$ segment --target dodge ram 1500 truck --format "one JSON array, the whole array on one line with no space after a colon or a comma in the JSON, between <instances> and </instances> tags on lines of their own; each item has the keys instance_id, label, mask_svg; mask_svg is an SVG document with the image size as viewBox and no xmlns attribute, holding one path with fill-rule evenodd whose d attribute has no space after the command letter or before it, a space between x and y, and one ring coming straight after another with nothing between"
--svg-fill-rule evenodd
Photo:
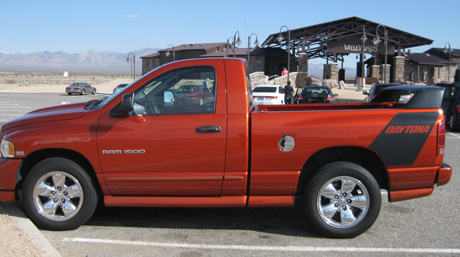
<instances>
[{"instance_id":1,"label":"dodge ram 1500 truck","mask_svg":"<svg viewBox=\"0 0 460 257\"><path fill-rule=\"evenodd\" d=\"M319 232L332 237L355 237L370 228L378 216L381 206L381 189L386 190L390 201L397 201L426 196L432 193L434 186L446 184L450 180L452 168L443 163L445 140L445 121L441 110L442 88L431 86L413 88L416 95L406 104L384 100L367 103L294 105L289 106L253 105L250 84L246 71L246 61L240 59L219 58L178 61L157 68L110 97L95 101L57 106L36 110L3 125L1 129L0 188L0 201L11 202L21 199L26 214L39 227L54 230L65 230L78 228L90 218L99 203L109 206L166 207L284 207L300 206L303 214ZM201 88L200 92L185 91L186 86Z\"/></svg>"}]
</instances>

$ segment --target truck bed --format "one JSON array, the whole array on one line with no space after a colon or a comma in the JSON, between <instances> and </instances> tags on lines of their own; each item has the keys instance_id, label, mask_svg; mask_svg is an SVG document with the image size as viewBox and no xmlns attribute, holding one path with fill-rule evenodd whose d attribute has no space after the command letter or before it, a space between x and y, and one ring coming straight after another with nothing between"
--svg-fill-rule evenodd
<instances>
[{"instance_id":1,"label":"truck bed","mask_svg":"<svg viewBox=\"0 0 460 257\"><path fill-rule=\"evenodd\" d=\"M255 112L296 112L303 111L338 110L359 110L382 109L400 109L404 108L405 104L401 103L342 103L340 104L308 104L286 105L263 105L255 106Z\"/></svg>"}]
</instances>

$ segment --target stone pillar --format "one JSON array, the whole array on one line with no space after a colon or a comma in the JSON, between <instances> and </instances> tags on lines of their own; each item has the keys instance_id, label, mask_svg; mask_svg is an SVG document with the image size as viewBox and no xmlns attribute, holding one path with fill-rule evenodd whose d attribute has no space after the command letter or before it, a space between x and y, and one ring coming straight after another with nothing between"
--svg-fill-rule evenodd
<instances>
[{"instance_id":1,"label":"stone pillar","mask_svg":"<svg viewBox=\"0 0 460 257\"><path fill-rule=\"evenodd\" d=\"M332 63L330 64L326 64L324 65L323 74L323 79L329 79L333 80L338 81L338 63Z\"/></svg>"},{"instance_id":2,"label":"stone pillar","mask_svg":"<svg viewBox=\"0 0 460 257\"><path fill-rule=\"evenodd\" d=\"M378 65L372 65L371 70L372 68L371 73L371 77L378 78L376 79L380 80L380 66Z\"/></svg>"},{"instance_id":3,"label":"stone pillar","mask_svg":"<svg viewBox=\"0 0 460 257\"><path fill-rule=\"evenodd\" d=\"M404 75L405 65L404 60L405 62L405 57L403 56L395 56L394 59L394 76L393 81L404 81Z\"/></svg>"},{"instance_id":4,"label":"stone pillar","mask_svg":"<svg viewBox=\"0 0 460 257\"><path fill-rule=\"evenodd\" d=\"M305 53L299 53L299 72L308 72L308 64L309 56Z\"/></svg>"},{"instance_id":5,"label":"stone pillar","mask_svg":"<svg viewBox=\"0 0 460 257\"><path fill-rule=\"evenodd\" d=\"M331 66L331 79L335 81L338 81L339 79L339 66L337 62L335 62L330 64Z\"/></svg>"},{"instance_id":6,"label":"stone pillar","mask_svg":"<svg viewBox=\"0 0 460 257\"><path fill-rule=\"evenodd\" d=\"M381 67L382 74L382 76L381 80L387 83L390 83L390 73L391 65L387 64L382 64L382 69ZM403 66L403 71L401 80L404 80L404 68ZM386 75L385 73L386 71Z\"/></svg>"},{"instance_id":7,"label":"stone pillar","mask_svg":"<svg viewBox=\"0 0 460 257\"><path fill-rule=\"evenodd\" d=\"M309 58L308 54L304 53L299 53L299 70L296 78L294 82L296 88L302 88L306 86L307 84L308 74L308 62Z\"/></svg>"}]
</instances>

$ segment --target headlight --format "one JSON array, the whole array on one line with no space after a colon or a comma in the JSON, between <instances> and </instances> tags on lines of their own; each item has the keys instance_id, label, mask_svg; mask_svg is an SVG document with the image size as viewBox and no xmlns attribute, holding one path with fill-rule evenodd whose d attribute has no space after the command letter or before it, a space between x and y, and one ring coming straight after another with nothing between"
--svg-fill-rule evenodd
<instances>
[{"instance_id":1,"label":"headlight","mask_svg":"<svg viewBox=\"0 0 460 257\"><path fill-rule=\"evenodd\" d=\"M0 150L2 158L3 157L10 158L14 158L14 146L11 142L4 140L1 141L1 146Z\"/></svg>"}]
</instances>

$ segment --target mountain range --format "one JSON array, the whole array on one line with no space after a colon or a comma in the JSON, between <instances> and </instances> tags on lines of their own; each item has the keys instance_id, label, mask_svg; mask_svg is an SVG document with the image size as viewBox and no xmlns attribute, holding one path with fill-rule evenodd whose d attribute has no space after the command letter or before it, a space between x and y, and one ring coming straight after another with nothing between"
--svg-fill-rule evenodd
<instances>
[{"instance_id":1,"label":"mountain range","mask_svg":"<svg viewBox=\"0 0 460 257\"><path fill-rule=\"evenodd\" d=\"M0 72L5 72L28 73L34 72L41 73L61 73L65 71L77 74L114 74L127 75L131 74L131 61L127 60L129 53L120 53L108 51L100 52L94 50L90 50L82 53L70 54L62 51L56 52L41 52L25 54L10 54L0 52ZM154 49L150 48L146 48L131 52L135 55L135 60L136 74L141 74L141 61L140 57L155 53L160 49L158 48Z\"/></svg>"},{"instance_id":2,"label":"mountain range","mask_svg":"<svg viewBox=\"0 0 460 257\"><path fill-rule=\"evenodd\" d=\"M96 74L127 75L131 75L131 61L126 61L129 53L120 53L108 51L100 52L92 50L81 53L70 54L62 51L56 52L41 52L25 54L11 54L0 52L0 72L29 73L62 73L65 71L76 74ZM136 74L141 74L142 68L142 63L140 57L152 54L157 52L160 48L145 48L133 52L135 56L135 66ZM323 68L322 64L309 63L309 71L311 75L322 77ZM347 68L347 75L354 74L354 69Z\"/></svg>"}]
</instances>

